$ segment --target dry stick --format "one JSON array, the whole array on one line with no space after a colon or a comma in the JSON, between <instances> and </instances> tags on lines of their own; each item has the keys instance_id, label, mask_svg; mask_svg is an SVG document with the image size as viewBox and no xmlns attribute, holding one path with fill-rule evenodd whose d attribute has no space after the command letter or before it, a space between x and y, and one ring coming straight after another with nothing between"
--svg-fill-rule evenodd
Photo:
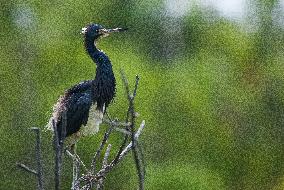
<instances>
[{"instance_id":1,"label":"dry stick","mask_svg":"<svg viewBox=\"0 0 284 190\"><path fill-rule=\"evenodd\" d=\"M72 160L76 159L77 162L82 166L83 166L83 168L87 173L88 171L88 170L86 166L83 162L78 155L76 155L72 154L69 150L65 150L65 153L72 158Z\"/></svg>"},{"instance_id":2,"label":"dry stick","mask_svg":"<svg viewBox=\"0 0 284 190\"><path fill-rule=\"evenodd\" d=\"M73 175L72 188L70 189L75 190L79 190L80 188L80 182L78 180L79 175L80 171L80 163L75 156L73 159Z\"/></svg>"},{"instance_id":3,"label":"dry stick","mask_svg":"<svg viewBox=\"0 0 284 190\"><path fill-rule=\"evenodd\" d=\"M54 177L55 183L55 190L59 190L60 188L60 167L61 169L60 162L60 154L59 137L58 132L56 127L55 126L56 124L53 118L52 120L52 124L54 132L54 140L55 156L55 168L54 172L55 176L54 175L55 179Z\"/></svg>"},{"instance_id":4,"label":"dry stick","mask_svg":"<svg viewBox=\"0 0 284 190\"><path fill-rule=\"evenodd\" d=\"M119 126L124 127L129 127L130 125L130 123L121 122L117 121L113 121L109 119L103 119L103 122L109 125L113 125L117 128L122 129L118 127L121 127Z\"/></svg>"},{"instance_id":5,"label":"dry stick","mask_svg":"<svg viewBox=\"0 0 284 190\"><path fill-rule=\"evenodd\" d=\"M125 129L123 129L129 127L130 125L130 123L121 122L117 121L111 121L110 117L109 119L103 119L103 122L109 125L113 125L114 126L114 130L115 130L122 133L126 135L131 135L131 133ZM119 128L121 127L125 127L123 128Z\"/></svg>"},{"instance_id":6,"label":"dry stick","mask_svg":"<svg viewBox=\"0 0 284 190\"><path fill-rule=\"evenodd\" d=\"M106 168L108 163L108 158L110 154L111 144L109 144L106 150L102 164L102 168ZM97 189L99 190L103 189L104 185L103 184L105 178L103 177L98 180Z\"/></svg>"},{"instance_id":7,"label":"dry stick","mask_svg":"<svg viewBox=\"0 0 284 190\"><path fill-rule=\"evenodd\" d=\"M78 177L80 172L80 164L84 166L85 168L85 166L82 161L77 158L75 154L74 156L69 150L65 150L66 154L72 158L73 162L73 177L71 190L79 190L80 188L79 189L80 183L80 181L78 181Z\"/></svg>"},{"instance_id":8,"label":"dry stick","mask_svg":"<svg viewBox=\"0 0 284 190\"><path fill-rule=\"evenodd\" d=\"M131 96L130 93L128 82L124 72L121 69L121 75L125 88L128 100L130 101ZM127 134L125 134L124 139L122 143L118 152L115 157L114 162L115 163L117 162L120 155L126 145L128 138L129 135ZM134 89L132 98L134 101L134 99L136 95L137 90L139 82L139 77L140 76L136 75L136 80ZM130 103L129 105L126 117L125 123L128 123L129 119L130 107ZM125 126L125 130L128 131L129 131L129 126Z\"/></svg>"},{"instance_id":9,"label":"dry stick","mask_svg":"<svg viewBox=\"0 0 284 190\"><path fill-rule=\"evenodd\" d=\"M54 132L54 137L55 155L55 190L59 190L60 188L60 179L62 164L62 155L63 151L64 141L66 134L67 119L67 115L66 111L63 111L62 116L62 124L61 135L60 139L59 136L56 125L54 118L52 121L52 124Z\"/></svg>"},{"instance_id":10,"label":"dry stick","mask_svg":"<svg viewBox=\"0 0 284 190\"><path fill-rule=\"evenodd\" d=\"M139 180L140 184L139 183L140 189L141 190L145 189L144 188L144 172L142 171L141 160L139 158L137 147L137 143L138 137L136 137L136 134L139 136L143 129L145 125L145 121L143 119L141 126L143 126L139 128L137 132L134 136L132 136L132 141L136 143L133 149L134 154L136 161L137 171L139 176ZM136 95L138 87L139 77L140 76L136 75L136 81L132 97L133 106L132 117L134 121L136 114L134 110L134 99ZM133 126L133 131L134 129L134 124ZM135 132L131 133L134 134L134 133Z\"/></svg>"},{"instance_id":11,"label":"dry stick","mask_svg":"<svg viewBox=\"0 0 284 190\"><path fill-rule=\"evenodd\" d=\"M103 161L103 167L104 169L107 165L107 161L110 154L111 144L109 144L106 150Z\"/></svg>"},{"instance_id":12,"label":"dry stick","mask_svg":"<svg viewBox=\"0 0 284 190\"><path fill-rule=\"evenodd\" d=\"M42 167L41 152L41 143L40 132L39 128L34 127L29 129L35 132L36 136L36 144L35 149L37 165L37 171L34 170L29 168L29 167L23 164L19 163L17 163L17 166L24 170L37 176L38 180L38 188L39 190L43 190L43 171Z\"/></svg>"},{"instance_id":13,"label":"dry stick","mask_svg":"<svg viewBox=\"0 0 284 190\"><path fill-rule=\"evenodd\" d=\"M38 188L39 190L43 190L44 189L43 186L43 173L42 168L41 151L41 143L40 132L39 128L34 127L30 129L33 130L36 134L36 145L35 149L36 153L37 167L38 186Z\"/></svg>"},{"instance_id":14,"label":"dry stick","mask_svg":"<svg viewBox=\"0 0 284 190\"><path fill-rule=\"evenodd\" d=\"M92 174L96 173L96 162L99 157L101 152L109 137L114 127L114 124L113 126L111 121L111 124L109 125L111 125L105 133L102 141L100 145L100 146L95 154L95 155L92 161L91 168L91 172Z\"/></svg>"},{"instance_id":15,"label":"dry stick","mask_svg":"<svg viewBox=\"0 0 284 190\"><path fill-rule=\"evenodd\" d=\"M139 77L140 76L136 75L136 80L134 89L133 94L133 101L134 99L134 98L136 95L138 87L139 81Z\"/></svg>"},{"instance_id":16,"label":"dry stick","mask_svg":"<svg viewBox=\"0 0 284 190\"><path fill-rule=\"evenodd\" d=\"M20 163L16 163L17 166L22 169L37 176L38 175L37 171L34 170L29 168L29 167L25 165Z\"/></svg>"},{"instance_id":17,"label":"dry stick","mask_svg":"<svg viewBox=\"0 0 284 190\"><path fill-rule=\"evenodd\" d=\"M136 167L138 176L139 178L139 188L140 190L144 190L144 177L141 164L138 153L137 144L137 139L135 137L135 114L133 98L131 98L130 103L131 110L130 108L131 116L131 126L130 126L132 137L132 149L134 157Z\"/></svg>"},{"instance_id":18,"label":"dry stick","mask_svg":"<svg viewBox=\"0 0 284 190\"><path fill-rule=\"evenodd\" d=\"M127 80L123 72L122 75L128 97L129 103L129 110L128 115L130 112L131 118L130 116L130 121L131 125L130 126L132 142L132 148L137 171L139 179L139 189L142 190L144 189L144 176L142 170L141 162L140 161L136 144L135 135L135 115L134 102L134 98L136 95L138 86L139 78L137 74L136 76L136 80L135 87L133 93L133 95L130 94Z\"/></svg>"},{"instance_id":19,"label":"dry stick","mask_svg":"<svg viewBox=\"0 0 284 190\"><path fill-rule=\"evenodd\" d=\"M108 147L104 157L104 163L101 170L100 170L94 175L90 173L84 175L77 180L88 183L82 187L81 190L87 190L91 189L93 183L99 184L100 182L100 181L104 180L106 174L110 172L127 154L128 153L133 149L133 145L131 141L122 151L120 155L119 154L118 159L115 163L115 160L111 160L113 161L109 164L105 165L107 159L109 155L109 153L110 147ZM145 121L143 120L141 124L134 137L136 142L145 126ZM97 189L100 189L102 186L97 187Z\"/></svg>"},{"instance_id":20,"label":"dry stick","mask_svg":"<svg viewBox=\"0 0 284 190\"><path fill-rule=\"evenodd\" d=\"M96 178L98 178L103 177L106 173L110 172L113 168L114 167L126 156L129 151L133 149L133 145L131 141L122 151L118 158L118 161L117 162L113 162L116 160L114 160L104 168L102 169L96 174ZM137 141L137 140L141 134L143 129L144 129L145 125L145 121L143 120L137 132L136 132L134 137L136 141Z\"/></svg>"}]
</instances>

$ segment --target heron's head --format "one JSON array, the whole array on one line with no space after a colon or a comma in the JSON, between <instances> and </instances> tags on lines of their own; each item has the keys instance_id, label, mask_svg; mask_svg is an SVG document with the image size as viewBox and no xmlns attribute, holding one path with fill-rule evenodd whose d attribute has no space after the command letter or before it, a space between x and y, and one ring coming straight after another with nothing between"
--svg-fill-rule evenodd
<instances>
[{"instance_id":1,"label":"heron's head","mask_svg":"<svg viewBox=\"0 0 284 190\"><path fill-rule=\"evenodd\" d=\"M107 29L102 26L98 24L90 24L83 28L82 29L81 34L82 34L87 38L93 40L95 40L99 38L100 37L105 37L109 35L110 33L119 32L127 30L127 29L120 28L108 29Z\"/></svg>"}]
</instances>

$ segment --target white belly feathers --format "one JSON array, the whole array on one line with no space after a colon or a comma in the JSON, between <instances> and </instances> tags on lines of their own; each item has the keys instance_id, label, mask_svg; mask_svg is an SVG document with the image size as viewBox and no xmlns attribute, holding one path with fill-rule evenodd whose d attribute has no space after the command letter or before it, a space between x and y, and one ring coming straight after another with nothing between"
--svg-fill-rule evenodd
<instances>
[{"instance_id":1,"label":"white belly feathers","mask_svg":"<svg viewBox=\"0 0 284 190\"><path fill-rule=\"evenodd\" d=\"M102 122L103 118L103 115L105 107L103 107L103 111L95 109L97 108L97 105L95 104L93 104L90 109L88 118L88 122L87 122L86 126L81 126L81 128L80 132L81 132L83 136L92 135L93 135L99 131L99 126Z\"/></svg>"}]
</instances>

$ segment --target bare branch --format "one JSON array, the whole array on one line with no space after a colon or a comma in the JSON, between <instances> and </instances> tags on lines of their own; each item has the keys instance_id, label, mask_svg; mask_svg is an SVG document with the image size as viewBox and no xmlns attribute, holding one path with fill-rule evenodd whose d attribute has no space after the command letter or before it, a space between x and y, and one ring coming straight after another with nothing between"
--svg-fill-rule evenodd
<instances>
[{"instance_id":1,"label":"bare branch","mask_svg":"<svg viewBox=\"0 0 284 190\"><path fill-rule=\"evenodd\" d=\"M86 166L83 162L78 155L75 154L75 155L70 152L69 150L65 150L66 154L72 158L72 160L77 160L75 161L79 163L79 165L83 166L84 169L87 173L88 170Z\"/></svg>"},{"instance_id":2,"label":"bare branch","mask_svg":"<svg viewBox=\"0 0 284 190\"><path fill-rule=\"evenodd\" d=\"M140 125L140 126L134 136L135 140L137 141L142 132L143 128L144 130L145 124L145 120L143 120L141 124Z\"/></svg>"},{"instance_id":3,"label":"bare branch","mask_svg":"<svg viewBox=\"0 0 284 190\"><path fill-rule=\"evenodd\" d=\"M73 156L73 175L72 188L70 189L75 190L79 190L80 188L80 181L78 181L78 180L80 173L80 163L76 157L77 156Z\"/></svg>"},{"instance_id":4,"label":"bare branch","mask_svg":"<svg viewBox=\"0 0 284 190\"><path fill-rule=\"evenodd\" d=\"M56 127L56 123L54 119L52 119L52 125L54 133L54 140L55 158L55 190L59 190L60 188L60 180L62 164L62 157L64 142L66 134L67 118L67 114L65 110L62 114L62 125L61 132L61 136L60 138Z\"/></svg>"},{"instance_id":5,"label":"bare branch","mask_svg":"<svg viewBox=\"0 0 284 190\"><path fill-rule=\"evenodd\" d=\"M54 175L55 185L55 190L59 190L60 188L60 175L61 171L60 170L61 166L61 162L60 157L61 159L61 153L59 143L59 137L58 132L55 126L56 126L55 120L53 118L52 121L52 125L54 133L53 142L54 140L55 157L55 168L54 173L55 177Z\"/></svg>"},{"instance_id":6,"label":"bare branch","mask_svg":"<svg viewBox=\"0 0 284 190\"><path fill-rule=\"evenodd\" d=\"M37 176L38 182L38 188L39 190L43 190L43 171L42 167L41 152L41 143L40 132L39 128L35 127L33 127L29 129L33 131L34 131L36 135L36 143L35 150L37 166L37 171L34 170L29 168L29 167L23 164L19 163L17 163L17 166L24 170Z\"/></svg>"},{"instance_id":7,"label":"bare branch","mask_svg":"<svg viewBox=\"0 0 284 190\"><path fill-rule=\"evenodd\" d=\"M119 160L117 161L121 161L126 154L133 148L133 144L131 141L122 152L119 157ZM143 120L138 130L134 136L135 137L135 141L137 141L143 130L145 126L145 121Z\"/></svg>"},{"instance_id":8,"label":"bare branch","mask_svg":"<svg viewBox=\"0 0 284 190\"><path fill-rule=\"evenodd\" d=\"M107 163L110 152L111 146L111 144L109 144L106 150L102 164L102 168L106 168L108 163ZM97 184L97 188L98 190L102 190L104 186L103 184L105 177L103 176L99 178Z\"/></svg>"},{"instance_id":9,"label":"bare branch","mask_svg":"<svg viewBox=\"0 0 284 190\"><path fill-rule=\"evenodd\" d=\"M107 165L107 161L110 154L111 144L109 144L106 150L105 155L103 161L103 167L104 169Z\"/></svg>"},{"instance_id":10,"label":"bare branch","mask_svg":"<svg viewBox=\"0 0 284 190\"><path fill-rule=\"evenodd\" d=\"M132 147L134 158L138 176L139 176L139 189L142 190L144 189L144 175L142 169L141 163L139 157L138 150L136 145L135 132L135 122L136 114L134 106L134 99L136 95L137 90L138 86L139 78L136 74L136 81L134 90L132 96L129 92L128 84L125 75L124 78L125 87L128 91L129 108L128 111L129 109L128 115L130 112L130 121L131 125L130 126L132 143Z\"/></svg>"},{"instance_id":11,"label":"bare branch","mask_svg":"<svg viewBox=\"0 0 284 190\"><path fill-rule=\"evenodd\" d=\"M97 179L98 178L105 175L107 173L111 170L113 169L113 167L117 165L127 154L131 149L132 151L133 145L131 141L125 148L119 156L119 158L117 162L114 162L114 160L109 164L105 167L100 170L96 175ZM136 140L137 140L142 132L142 130L143 130L145 126L145 122L143 121L140 126L139 131L138 129L139 133L136 133L135 136Z\"/></svg>"},{"instance_id":12,"label":"bare branch","mask_svg":"<svg viewBox=\"0 0 284 190\"><path fill-rule=\"evenodd\" d=\"M137 93L138 86L139 82L139 77L140 76L136 75L136 80L134 89L133 93L133 97L134 99Z\"/></svg>"},{"instance_id":13,"label":"bare branch","mask_svg":"<svg viewBox=\"0 0 284 190\"><path fill-rule=\"evenodd\" d=\"M135 85L134 89L133 94L131 97L130 92L128 82L124 72L122 70L120 71L121 75L125 88L129 103L129 105L126 116L125 123L129 123L129 114L131 111L133 102L136 95L139 82L139 77L137 74L136 77ZM125 146L126 146L129 135L129 128L131 124L131 122L129 126L125 126L126 133L125 134L124 139L120 147L119 151L118 151L114 160L114 163L118 162L119 157Z\"/></svg>"},{"instance_id":14,"label":"bare branch","mask_svg":"<svg viewBox=\"0 0 284 190\"><path fill-rule=\"evenodd\" d=\"M37 168L38 185L38 189L41 190L43 190L43 173L42 168L41 151L41 143L40 132L39 128L34 127L30 129L33 130L36 134L36 145L35 150L36 154Z\"/></svg>"},{"instance_id":15,"label":"bare branch","mask_svg":"<svg viewBox=\"0 0 284 190\"><path fill-rule=\"evenodd\" d=\"M129 121L128 123L116 121L112 121L105 119L103 119L103 122L109 125L112 125L117 128L120 127L129 127L130 125Z\"/></svg>"},{"instance_id":16,"label":"bare branch","mask_svg":"<svg viewBox=\"0 0 284 190\"><path fill-rule=\"evenodd\" d=\"M132 134L130 132L124 129L120 128L115 128L116 131L120 132L125 135L129 136Z\"/></svg>"},{"instance_id":17,"label":"bare branch","mask_svg":"<svg viewBox=\"0 0 284 190\"><path fill-rule=\"evenodd\" d=\"M106 143L107 139L108 139L110 134L112 131L114 127L112 124L106 132L105 131L104 137L100 145L100 146L97 151L92 161L91 170L92 173L94 174L96 171L96 162L98 158L99 157L101 152L103 148Z\"/></svg>"},{"instance_id":18,"label":"bare branch","mask_svg":"<svg viewBox=\"0 0 284 190\"><path fill-rule=\"evenodd\" d=\"M23 164L19 163L16 163L18 167L26 171L35 175L39 175L38 174L35 170L31 169L27 166Z\"/></svg>"},{"instance_id":19,"label":"bare branch","mask_svg":"<svg viewBox=\"0 0 284 190\"><path fill-rule=\"evenodd\" d=\"M103 189L103 184L106 174L108 174L116 165L120 163L125 156L134 148L133 145L132 140L122 151L118 158L118 159L115 163L115 159L110 162L110 164L107 164L107 160L109 156L110 152L111 145L109 144L105 153L103 162L102 167L96 174L91 174L93 173L89 172L78 179L77 180L77 184L79 184L81 182L87 183L79 190L84 190L82 189L88 190L92 188L93 184L97 185L96 186L96 189L99 190ZM134 133L135 141L137 141L143 130L145 126L145 121L143 120L139 128L135 134ZM143 183L144 182L144 178L143 177L141 182ZM144 188L143 184L142 184L142 188Z\"/></svg>"}]
</instances>

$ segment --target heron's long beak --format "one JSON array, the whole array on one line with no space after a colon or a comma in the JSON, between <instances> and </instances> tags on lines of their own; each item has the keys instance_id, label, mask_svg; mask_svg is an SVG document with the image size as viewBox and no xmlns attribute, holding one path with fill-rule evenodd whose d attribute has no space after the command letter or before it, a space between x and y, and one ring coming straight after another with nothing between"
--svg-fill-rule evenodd
<instances>
[{"instance_id":1,"label":"heron's long beak","mask_svg":"<svg viewBox=\"0 0 284 190\"><path fill-rule=\"evenodd\" d=\"M127 28L116 28L112 29L101 29L100 31L103 36L104 37L108 36L110 33L121 32L128 30Z\"/></svg>"},{"instance_id":2,"label":"heron's long beak","mask_svg":"<svg viewBox=\"0 0 284 190\"><path fill-rule=\"evenodd\" d=\"M107 33L118 32L122 32L128 30L127 28L116 28L114 29L106 29Z\"/></svg>"}]
</instances>

